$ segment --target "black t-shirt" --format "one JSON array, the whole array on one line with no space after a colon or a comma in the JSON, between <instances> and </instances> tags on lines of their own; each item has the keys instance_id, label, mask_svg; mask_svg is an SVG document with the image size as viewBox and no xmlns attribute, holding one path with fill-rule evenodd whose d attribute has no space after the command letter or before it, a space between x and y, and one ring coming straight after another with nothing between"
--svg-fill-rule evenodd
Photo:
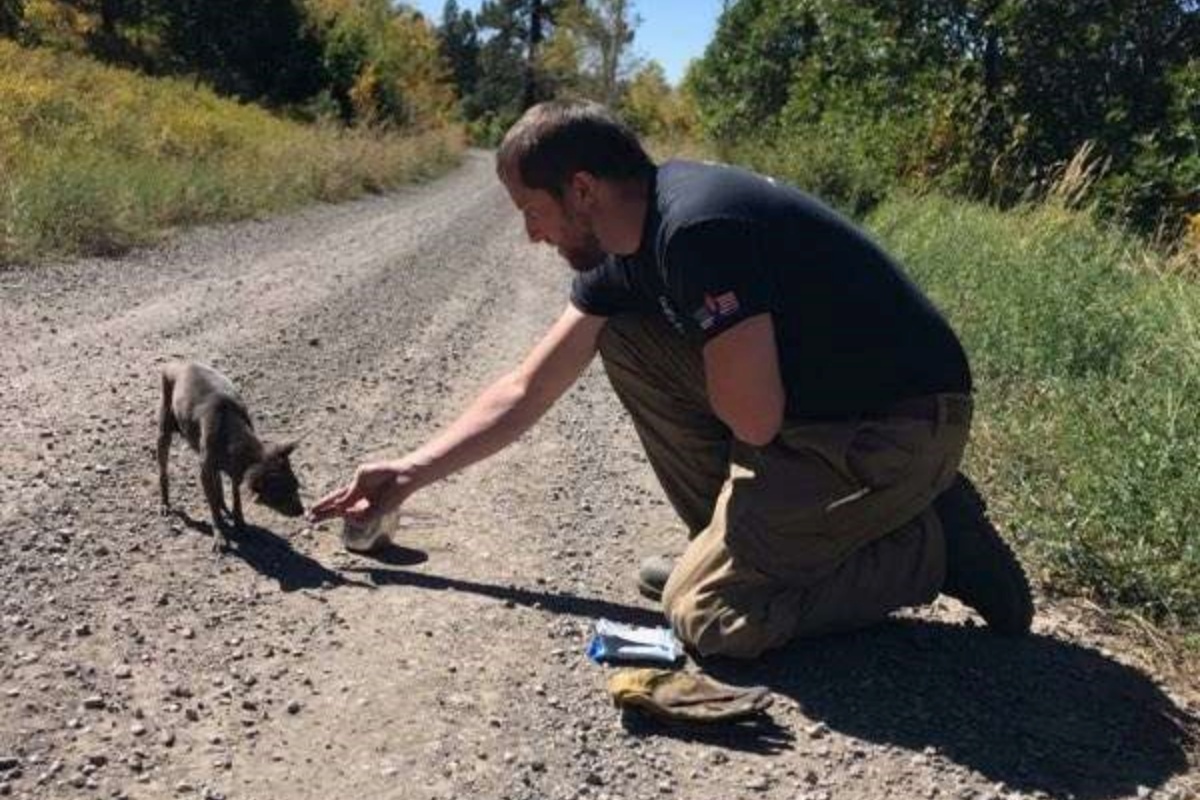
<instances>
[{"instance_id":1,"label":"black t-shirt","mask_svg":"<svg viewBox=\"0 0 1200 800\"><path fill-rule=\"evenodd\" d=\"M836 420L883 409L897 400L939 392L970 392L971 380L965 353L945 319L889 256L853 225L809 195L751 172L726 166L672 160L658 167L639 252L627 257L610 256L601 266L574 279L571 302L584 313L601 316L630 312L661 313L680 335L699 346L747 318L763 313L772 314L789 419Z\"/></svg>"}]
</instances>

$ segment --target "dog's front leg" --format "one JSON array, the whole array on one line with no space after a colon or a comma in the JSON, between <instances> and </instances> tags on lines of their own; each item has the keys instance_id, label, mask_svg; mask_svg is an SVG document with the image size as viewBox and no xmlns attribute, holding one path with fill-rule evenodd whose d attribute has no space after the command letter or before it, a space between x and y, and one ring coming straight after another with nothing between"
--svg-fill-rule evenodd
<instances>
[{"instance_id":1,"label":"dog's front leg","mask_svg":"<svg viewBox=\"0 0 1200 800\"><path fill-rule=\"evenodd\" d=\"M233 506L232 514L235 527L238 531L244 530L245 526L245 522L243 514L240 489L241 479L241 475L232 475L231 479Z\"/></svg>"},{"instance_id":2,"label":"dog's front leg","mask_svg":"<svg viewBox=\"0 0 1200 800\"><path fill-rule=\"evenodd\" d=\"M225 524L221 513L223 505L223 488L219 472L216 467L215 463L209 463L207 459L201 470L201 483L210 508L210 512L213 522L213 552L220 552L226 548L226 542L223 529Z\"/></svg>"}]
</instances>

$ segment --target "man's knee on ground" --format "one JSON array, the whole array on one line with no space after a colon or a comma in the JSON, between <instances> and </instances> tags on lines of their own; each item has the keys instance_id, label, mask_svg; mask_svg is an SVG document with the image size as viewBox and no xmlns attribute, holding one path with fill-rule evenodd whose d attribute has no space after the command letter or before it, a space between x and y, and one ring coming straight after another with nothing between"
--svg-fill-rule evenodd
<instances>
[{"instance_id":1,"label":"man's knee on ground","mask_svg":"<svg viewBox=\"0 0 1200 800\"><path fill-rule=\"evenodd\" d=\"M689 649L702 656L720 655L734 658L749 659L757 657L764 651L780 643L774 642L766 628L745 613L729 606L721 599L711 595L704 597L693 591L664 593L663 601L665 614L674 632Z\"/></svg>"}]
</instances>

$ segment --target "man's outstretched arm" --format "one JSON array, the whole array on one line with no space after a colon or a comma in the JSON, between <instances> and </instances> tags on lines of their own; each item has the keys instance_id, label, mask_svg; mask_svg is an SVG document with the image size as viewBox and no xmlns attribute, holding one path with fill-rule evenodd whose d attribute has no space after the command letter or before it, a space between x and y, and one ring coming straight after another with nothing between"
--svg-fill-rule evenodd
<instances>
[{"instance_id":1,"label":"man's outstretched arm","mask_svg":"<svg viewBox=\"0 0 1200 800\"><path fill-rule=\"evenodd\" d=\"M520 365L488 386L449 427L412 453L396 461L361 465L352 483L326 496L312 507L311 516L317 520L338 516L361 519L387 512L399 506L413 492L485 458L504 448L531 427L580 376L596 353L598 337L606 318L585 314L570 305Z\"/></svg>"}]
</instances>

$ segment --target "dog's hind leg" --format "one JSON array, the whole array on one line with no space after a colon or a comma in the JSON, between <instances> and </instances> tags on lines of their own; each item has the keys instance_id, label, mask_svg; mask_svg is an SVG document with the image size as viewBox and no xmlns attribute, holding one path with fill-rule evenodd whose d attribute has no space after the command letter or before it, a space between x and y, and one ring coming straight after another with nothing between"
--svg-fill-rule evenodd
<instances>
[{"instance_id":1,"label":"dog's hind leg","mask_svg":"<svg viewBox=\"0 0 1200 800\"><path fill-rule=\"evenodd\" d=\"M168 514L170 509L168 467L169 453L173 435L176 429L176 424L172 410L172 398L174 386L174 379L164 370L161 375L162 395L158 416L157 460L159 471L160 499L161 503L160 512L164 515Z\"/></svg>"}]
</instances>

